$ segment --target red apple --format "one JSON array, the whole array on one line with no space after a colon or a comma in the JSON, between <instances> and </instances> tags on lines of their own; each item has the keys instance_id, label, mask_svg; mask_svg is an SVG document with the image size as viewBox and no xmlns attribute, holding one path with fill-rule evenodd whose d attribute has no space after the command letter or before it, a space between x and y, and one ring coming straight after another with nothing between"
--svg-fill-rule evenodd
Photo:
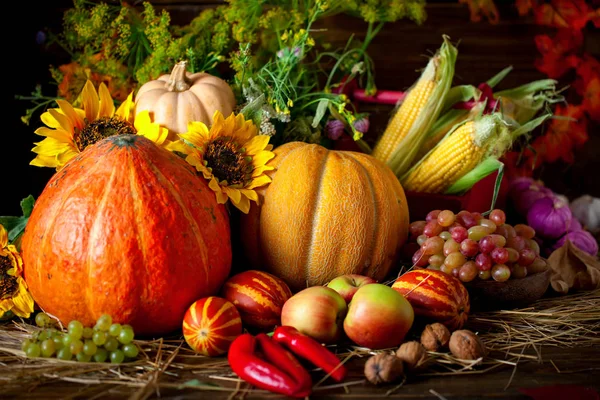
<instances>
[{"instance_id":1,"label":"red apple","mask_svg":"<svg viewBox=\"0 0 600 400\"><path fill-rule=\"evenodd\" d=\"M374 283L363 286L358 289L348 307L348 312L343 325L344 331L350 340L360 346L375 349L393 348L399 346L412 326L414 319L414 312L411 304L399 292L384 284Z\"/></svg>"},{"instance_id":2,"label":"red apple","mask_svg":"<svg viewBox=\"0 0 600 400\"><path fill-rule=\"evenodd\" d=\"M336 342L340 337L343 331L343 322L347 312L347 304L340 294L333 289L325 286L313 286L302 290L294 295L284 303L281 315L281 324L295 327L301 332L317 340L322 343L329 344Z\"/></svg>"},{"instance_id":3,"label":"red apple","mask_svg":"<svg viewBox=\"0 0 600 400\"><path fill-rule=\"evenodd\" d=\"M356 274L346 274L337 277L331 280L326 286L331 288L337 291L344 299L348 304L360 286L361 287L367 284L376 283L377 281L370 277L362 275Z\"/></svg>"}]
</instances>

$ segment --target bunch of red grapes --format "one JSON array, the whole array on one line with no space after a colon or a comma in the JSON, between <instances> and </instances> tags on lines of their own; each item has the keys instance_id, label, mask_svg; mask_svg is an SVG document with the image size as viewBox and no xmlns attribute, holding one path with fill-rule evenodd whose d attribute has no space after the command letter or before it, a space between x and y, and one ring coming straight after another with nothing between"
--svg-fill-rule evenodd
<instances>
[{"instance_id":1,"label":"bunch of red grapes","mask_svg":"<svg viewBox=\"0 0 600 400\"><path fill-rule=\"evenodd\" d=\"M410 223L410 241L418 245L412 256L412 262L415 267L439 270L457 277L463 282L469 282L477 278L484 280L492 279L499 282L504 282L511 278L523 278L529 274L541 272L547 270L547 263L540 255L540 247L535 238L535 230L526 224L517 224L513 226L507 223L505 212L500 209L494 209L485 217L480 213L463 210L456 214L450 210L434 210L428 213L425 219Z\"/></svg>"}]
</instances>

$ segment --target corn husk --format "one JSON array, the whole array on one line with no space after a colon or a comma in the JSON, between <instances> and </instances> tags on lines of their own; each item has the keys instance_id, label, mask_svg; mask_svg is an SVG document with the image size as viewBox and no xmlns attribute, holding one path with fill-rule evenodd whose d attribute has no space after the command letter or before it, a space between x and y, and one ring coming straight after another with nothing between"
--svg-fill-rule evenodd
<instances>
[{"instance_id":1,"label":"corn husk","mask_svg":"<svg viewBox=\"0 0 600 400\"><path fill-rule=\"evenodd\" d=\"M547 113L521 126L507 124L510 133L509 140L504 139L497 142L491 142L488 151L488 156L472 170L459 179L446 190L444 194L463 194L470 189L480 180L499 170L499 179L503 179L501 173L504 165L498 160L510 147L515 140L524 135L526 135L536 128L552 116L552 113ZM500 182L496 182L497 190ZM495 193L494 200L497 194Z\"/></svg>"},{"instance_id":2,"label":"corn husk","mask_svg":"<svg viewBox=\"0 0 600 400\"><path fill-rule=\"evenodd\" d=\"M439 116L444 106L454 75L455 64L458 51L450 42L449 37L443 36L444 42L436 54L429 61L427 66L422 75L434 73L437 84L432 95L424 107L419 113L417 119L406 136L393 151L391 156L387 162L388 165L397 176L401 176L405 171L409 169L428 132L435 121Z\"/></svg>"},{"instance_id":3,"label":"corn husk","mask_svg":"<svg viewBox=\"0 0 600 400\"><path fill-rule=\"evenodd\" d=\"M454 109L453 106L460 102L465 102L471 100L479 101L482 92L476 87L472 85L459 85L451 88L447 96L443 111L440 117L435 121L417 155L413 161L418 161L426 154L457 124L474 118L484 110L485 102L477 103L474 107L469 110L465 109ZM492 88L499 84L514 68L510 65L485 82Z\"/></svg>"},{"instance_id":4,"label":"corn husk","mask_svg":"<svg viewBox=\"0 0 600 400\"><path fill-rule=\"evenodd\" d=\"M545 79L531 82L515 88L497 92L493 95L500 103L499 109L503 114L506 119L512 120L521 125L523 125L530 121L541 111L545 109L549 111L548 107L552 104L564 101L564 97L556 90L557 81L552 79Z\"/></svg>"}]
</instances>

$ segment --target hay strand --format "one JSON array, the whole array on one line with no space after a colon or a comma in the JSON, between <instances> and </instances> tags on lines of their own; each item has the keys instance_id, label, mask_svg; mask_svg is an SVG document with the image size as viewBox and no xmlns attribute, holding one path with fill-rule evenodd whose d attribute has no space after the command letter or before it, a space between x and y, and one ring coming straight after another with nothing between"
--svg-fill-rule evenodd
<instances>
[{"instance_id":1,"label":"hay strand","mask_svg":"<svg viewBox=\"0 0 600 400\"><path fill-rule=\"evenodd\" d=\"M25 391L31 392L41 386L62 382L73 386L73 393L67 393L62 398L86 397L92 399L108 394L140 400L161 396L161 390L174 389L185 389L203 392L225 392L230 399L243 398L250 394L261 395L269 392L255 388L237 377L230 369L226 357L211 358L199 355L192 351L180 336L148 340L135 340L140 352L137 361L118 365L107 363L85 363L48 358L28 359L21 349L21 343L39 329L23 320L14 320L0 324L0 398ZM507 389L519 370L518 365L527 362L542 362L541 347L552 346L567 348L600 345L600 289L553 298L544 298L522 309L479 312L470 316L466 328L476 332L490 352L486 357L475 360L460 360L448 352L429 352L431 361L420 376L437 377L464 375L482 375L501 368L511 368L512 372L505 386ZM353 398L352 388L366 384L365 379L356 379L355 374L345 382L329 384L328 376L319 370L310 370L315 377L313 390L319 393L337 392ZM356 346L339 344L330 348L339 355L342 364L364 363L363 359L383 351L392 352L397 349L373 350ZM384 395L391 396L406 384L405 380L389 388ZM563 371L551 360L552 365L557 373L572 373L575 371ZM441 398L438 393L430 393Z\"/></svg>"}]
</instances>

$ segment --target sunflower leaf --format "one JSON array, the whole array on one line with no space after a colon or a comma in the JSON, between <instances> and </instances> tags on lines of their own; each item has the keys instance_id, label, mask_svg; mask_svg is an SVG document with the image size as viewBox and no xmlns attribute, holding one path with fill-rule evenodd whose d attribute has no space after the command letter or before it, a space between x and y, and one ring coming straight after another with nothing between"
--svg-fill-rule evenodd
<instances>
[{"instance_id":1,"label":"sunflower leaf","mask_svg":"<svg viewBox=\"0 0 600 400\"><path fill-rule=\"evenodd\" d=\"M8 239L11 243L17 240L23 233L29 217L33 209L33 206L35 201L32 195L29 195L28 197L22 200L20 204L22 209L23 215L19 217L11 216L0 216L0 224L4 226L8 233Z\"/></svg>"}]
</instances>

